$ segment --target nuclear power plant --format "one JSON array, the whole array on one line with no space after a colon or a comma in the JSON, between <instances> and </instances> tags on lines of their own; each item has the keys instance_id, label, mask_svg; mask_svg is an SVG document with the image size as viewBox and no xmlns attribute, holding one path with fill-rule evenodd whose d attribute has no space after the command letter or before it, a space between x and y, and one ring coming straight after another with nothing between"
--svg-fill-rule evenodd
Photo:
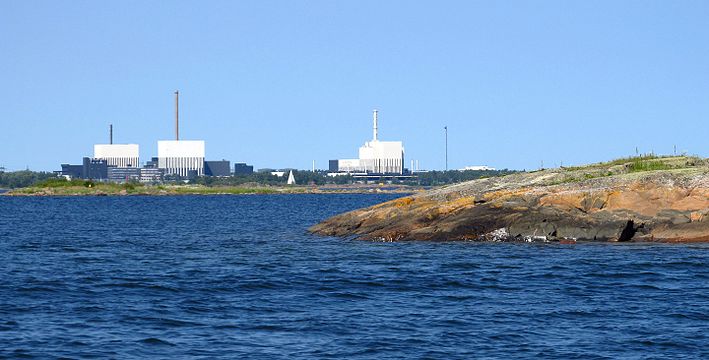
<instances>
[{"instance_id":1,"label":"nuclear power plant","mask_svg":"<svg viewBox=\"0 0 709 360\"><path fill-rule=\"evenodd\" d=\"M359 159L342 159L329 161L329 170L333 173L345 173L367 175L377 174L388 175L404 175L404 149L402 141L381 141L378 137L378 110L373 110L373 136L371 141L365 142L363 146L359 148Z\"/></svg>"},{"instance_id":2,"label":"nuclear power plant","mask_svg":"<svg viewBox=\"0 0 709 360\"><path fill-rule=\"evenodd\" d=\"M113 127L112 123L109 127L109 144L94 144L94 154L93 158L97 160L106 160L108 166L123 167L139 167L139 144L113 144Z\"/></svg>"},{"instance_id":3,"label":"nuclear power plant","mask_svg":"<svg viewBox=\"0 0 709 360\"><path fill-rule=\"evenodd\" d=\"M168 140L158 141L158 168L164 169L166 175L177 175L183 177L201 176L204 175L205 147L205 142L202 140L179 140L179 91L175 91L175 140Z\"/></svg>"},{"instance_id":4,"label":"nuclear power plant","mask_svg":"<svg viewBox=\"0 0 709 360\"><path fill-rule=\"evenodd\" d=\"M124 167L139 167L139 144L94 144L94 159L100 159L105 160L109 166Z\"/></svg>"},{"instance_id":5,"label":"nuclear power plant","mask_svg":"<svg viewBox=\"0 0 709 360\"><path fill-rule=\"evenodd\" d=\"M157 150L158 156L153 158L142 167L140 165L139 144L113 144L113 124L109 124L109 144L95 144L93 158L84 157L81 165L61 164L62 170L55 173L61 176L71 179L75 178L119 182L133 181L148 182L161 182L166 176L175 179L192 179L199 176L231 176L230 162L226 160L216 161L205 161L205 140L180 140L179 123L179 91L175 91L175 115L174 122L175 140L161 140L157 142ZM234 172L239 175L247 175L253 172L253 166L248 166L244 163L240 163L235 166Z\"/></svg>"},{"instance_id":6,"label":"nuclear power plant","mask_svg":"<svg viewBox=\"0 0 709 360\"><path fill-rule=\"evenodd\" d=\"M167 180L173 181L190 180L204 176L212 177L247 176L254 172L253 166L242 163L236 163L232 171L229 160L206 161L206 146L204 140L180 140L179 91L174 91L174 140L157 140L157 157L153 157L142 166L140 162L140 148L138 144L128 143L114 144L113 124L109 124L109 143L94 144L92 157L84 157L80 165L61 164L62 170L55 173L68 179L87 179L101 181L119 182L138 181L148 183L155 183ZM379 127L378 110L373 110L373 118L372 139L365 142L359 149L358 158L350 159L330 160L328 176L351 175L359 180L377 181L383 178L403 180L414 176L409 170L404 168L404 147L402 141L383 141L379 139ZM312 173L316 173L314 162Z\"/></svg>"}]
</instances>

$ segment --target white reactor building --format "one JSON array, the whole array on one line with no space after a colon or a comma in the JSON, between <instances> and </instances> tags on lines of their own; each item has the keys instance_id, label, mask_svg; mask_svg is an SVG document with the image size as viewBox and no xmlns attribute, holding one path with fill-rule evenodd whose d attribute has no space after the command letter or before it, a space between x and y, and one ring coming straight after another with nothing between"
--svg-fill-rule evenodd
<instances>
[{"instance_id":1,"label":"white reactor building","mask_svg":"<svg viewBox=\"0 0 709 360\"><path fill-rule=\"evenodd\" d=\"M190 171L195 171L198 177L204 175L205 146L205 142L201 140L167 140L165 141L158 141L158 168L165 170L165 175L178 175L183 177L187 177Z\"/></svg>"},{"instance_id":2,"label":"white reactor building","mask_svg":"<svg viewBox=\"0 0 709 360\"><path fill-rule=\"evenodd\" d=\"M404 147L402 141L380 141L378 138L378 110L373 110L373 139L365 143L359 150L359 159L343 159L337 160L337 171L342 172L357 173L396 174L403 174L404 166Z\"/></svg>"},{"instance_id":3,"label":"white reactor building","mask_svg":"<svg viewBox=\"0 0 709 360\"><path fill-rule=\"evenodd\" d=\"M175 91L175 140L170 140L158 141L158 168L163 169L165 175L178 175L182 177L187 177L191 171L195 172L198 177L204 175L205 143L203 140L179 140L179 92Z\"/></svg>"},{"instance_id":4,"label":"white reactor building","mask_svg":"<svg viewBox=\"0 0 709 360\"><path fill-rule=\"evenodd\" d=\"M113 166L122 168L131 167L139 167L139 144L113 144L113 128L110 124L110 139L109 144L94 144L94 159L102 160L106 160L108 166Z\"/></svg>"}]
</instances>

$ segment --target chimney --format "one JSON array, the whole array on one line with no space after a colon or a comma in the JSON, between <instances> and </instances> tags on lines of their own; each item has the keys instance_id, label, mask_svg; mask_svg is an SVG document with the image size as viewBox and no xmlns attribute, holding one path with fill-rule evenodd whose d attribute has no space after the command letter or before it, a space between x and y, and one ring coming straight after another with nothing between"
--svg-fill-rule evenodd
<instances>
[{"instance_id":1,"label":"chimney","mask_svg":"<svg viewBox=\"0 0 709 360\"><path fill-rule=\"evenodd\" d=\"M175 140L179 140L179 91L175 91Z\"/></svg>"},{"instance_id":2,"label":"chimney","mask_svg":"<svg viewBox=\"0 0 709 360\"><path fill-rule=\"evenodd\" d=\"M109 126L109 144L113 144L113 127L111 123Z\"/></svg>"},{"instance_id":3,"label":"chimney","mask_svg":"<svg viewBox=\"0 0 709 360\"><path fill-rule=\"evenodd\" d=\"M378 120L377 116L378 112L375 108L375 110L373 110L373 141L377 141L378 139Z\"/></svg>"}]
</instances>

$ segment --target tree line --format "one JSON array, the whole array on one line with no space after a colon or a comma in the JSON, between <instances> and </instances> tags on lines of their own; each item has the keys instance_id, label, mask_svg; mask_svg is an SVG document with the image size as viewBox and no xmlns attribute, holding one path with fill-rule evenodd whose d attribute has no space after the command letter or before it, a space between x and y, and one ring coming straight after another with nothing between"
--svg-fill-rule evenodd
<instances>
[{"instance_id":1,"label":"tree line","mask_svg":"<svg viewBox=\"0 0 709 360\"><path fill-rule=\"evenodd\" d=\"M472 170L460 171L456 170L442 171L433 171L418 173L412 178L397 180L392 180L386 177L382 177L376 181L383 183L391 182L408 185L427 186L436 186L457 183L482 178L502 176L514 173L517 171L505 169L503 170ZM241 185L250 183L268 185L286 185L288 172L282 177L272 175L268 172L257 172L249 175L241 175L226 177L199 177L192 182L208 186L231 185ZM293 170L293 173L298 185L350 184L360 182L365 180L354 177L350 175L344 175L332 177L328 177L326 172L322 171L317 172Z\"/></svg>"},{"instance_id":2,"label":"tree line","mask_svg":"<svg viewBox=\"0 0 709 360\"><path fill-rule=\"evenodd\" d=\"M431 171L416 174L416 177L392 182L409 185L428 186L436 186L457 183L481 178L503 176L517 171L504 169L504 170ZM272 185L285 185L288 178L287 174L281 177L273 175L269 172L256 172L248 175L238 175L226 177L211 177L203 176L191 181L190 183L208 186L229 186L249 184ZM0 172L0 188L7 188L11 189L31 186L50 181L66 182L64 179L57 179L55 174L51 172L38 172L27 170L11 172ZM345 175L333 177L328 177L326 172L322 171L316 172L301 170L293 170L294 176L299 185L350 184L365 181L349 175ZM165 182L169 183L173 182L181 183L181 179L173 179L166 177ZM386 183L392 179L381 177L377 182Z\"/></svg>"},{"instance_id":3,"label":"tree line","mask_svg":"<svg viewBox=\"0 0 709 360\"><path fill-rule=\"evenodd\" d=\"M57 177L53 172L38 172L27 170L21 170L23 171L4 172L0 172L0 188L9 188L11 189L31 186L40 182Z\"/></svg>"}]
</instances>

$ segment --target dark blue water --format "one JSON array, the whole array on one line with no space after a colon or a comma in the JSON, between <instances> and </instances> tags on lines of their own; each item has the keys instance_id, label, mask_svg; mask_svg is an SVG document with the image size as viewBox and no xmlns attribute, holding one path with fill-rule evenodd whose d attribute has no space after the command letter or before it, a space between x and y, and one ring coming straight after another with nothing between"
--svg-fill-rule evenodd
<instances>
[{"instance_id":1,"label":"dark blue water","mask_svg":"<svg viewBox=\"0 0 709 360\"><path fill-rule=\"evenodd\" d=\"M261 195L239 196L20 198L0 197L0 358L199 358L310 359L315 358L380 359L409 358L447 359L460 358L656 359L709 358L709 247L702 245L578 245L447 243L376 243L306 235L307 227L333 214L393 198L386 195Z\"/></svg>"}]
</instances>

